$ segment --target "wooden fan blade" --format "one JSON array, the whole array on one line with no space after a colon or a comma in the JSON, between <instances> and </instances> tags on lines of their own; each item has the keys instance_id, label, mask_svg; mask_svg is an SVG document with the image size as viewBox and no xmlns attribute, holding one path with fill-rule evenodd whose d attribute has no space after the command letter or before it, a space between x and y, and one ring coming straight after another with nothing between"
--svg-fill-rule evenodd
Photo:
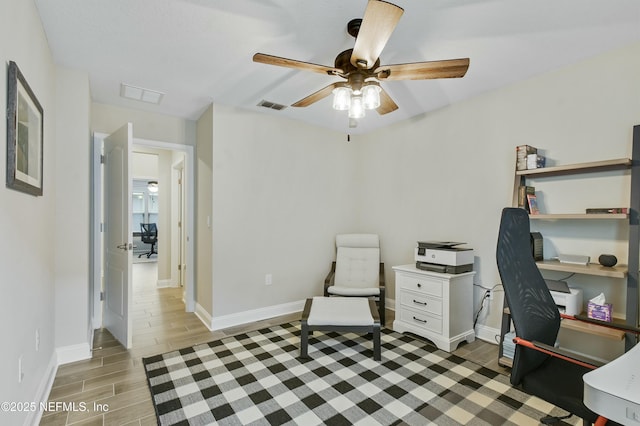
<instances>
[{"instance_id":1,"label":"wooden fan blade","mask_svg":"<svg viewBox=\"0 0 640 426\"><path fill-rule=\"evenodd\" d=\"M388 94L385 90L381 88L380 95L380 106L375 110L381 115L383 115L394 111L398 109L398 106Z\"/></svg>"},{"instance_id":2,"label":"wooden fan blade","mask_svg":"<svg viewBox=\"0 0 640 426\"><path fill-rule=\"evenodd\" d=\"M398 22L404 11L402 8L387 2L379 0L369 0L356 40L350 62L356 67L369 69L373 67L394 30Z\"/></svg>"},{"instance_id":3,"label":"wooden fan blade","mask_svg":"<svg viewBox=\"0 0 640 426\"><path fill-rule=\"evenodd\" d=\"M469 58L435 61L379 66L374 72L377 74L377 78L383 80L415 80L428 79L451 78L460 78L464 76L469 66Z\"/></svg>"},{"instance_id":4,"label":"wooden fan blade","mask_svg":"<svg viewBox=\"0 0 640 426\"><path fill-rule=\"evenodd\" d=\"M291 106L296 107L306 107L330 95L335 88L341 85L344 85L344 83L336 82L319 90L312 94L298 101Z\"/></svg>"},{"instance_id":5,"label":"wooden fan blade","mask_svg":"<svg viewBox=\"0 0 640 426\"><path fill-rule=\"evenodd\" d=\"M342 74L344 72L337 68L311 63L290 59L275 56L261 53L256 53L253 57L253 61L255 62L302 70L310 71L327 75L327 74L332 75Z\"/></svg>"}]
</instances>

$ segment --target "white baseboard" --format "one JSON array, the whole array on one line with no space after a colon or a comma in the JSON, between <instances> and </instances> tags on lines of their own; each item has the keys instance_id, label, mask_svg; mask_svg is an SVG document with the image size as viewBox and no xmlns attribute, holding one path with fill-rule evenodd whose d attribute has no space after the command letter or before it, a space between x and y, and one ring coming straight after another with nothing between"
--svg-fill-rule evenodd
<instances>
[{"instance_id":1,"label":"white baseboard","mask_svg":"<svg viewBox=\"0 0 640 426\"><path fill-rule=\"evenodd\" d=\"M499 344L495 337L500 335L500 329L490 327L480 324L481 325L476 325L475 330L476 337L481 340L497 345Z\"/></svg>"},{"instance_id":2,"label":"white baseboard","mask_svg":"<svg viewBox=\"0 0 640 426\"><path fill-rule=\"evenodd\" d=\"M53 352L42 380L39 385L33 403L34 401L39 407L41 403L47 403L57 371L58 366L57 353ZM31 410L28 415L25 421L24 425L37 425L39 424L44 411L37 409L39 410Z\"/></svg>"},{"instance_id":3,"label":"white baseboard","mask_svg":"<svg viewBox=\"0 0 640 426\"><path fill-rule=\"evenodd\" d=\"M89 343L80 343L82 344L71 345L63 347L56 348L57 362L58 365L61 365L82 360L89 359L93 356L91 350Z\"/></svg>"},{"instance_id":4,"label":"white baseboard","mask_svg":"<svg viewBox=\"0 0 640 426\"><path fill-rule=\"evenodd\" d=\"M247 311L211 318L210 329L213 331L235 326L288 314L303 311L305 300L303 300L293 302L256 309L254 310Z\"/></svg>"},{"instance_id":5,"label":"white baseboard","mask_svg":"<svg viewBox=\"0 0 640 426\"><path fill-rule=\"evenodd\" d=\"M212 322L212 318L211 316L200 304L196 303L195 310L195 314L207 328L210 331L214 331L211 327Z\"/></svg>"},{"instance_id":6,"label":"white baseboard","mask_svg":"<svg viewBox=\"0 0 640 426\"><path fill-rule=\"evenodd\" d=\"M158 280L157 283L157 287L160 288L177 288L178 286L177 282L175 282L171 279L167 279L163 280Z\"/></svg>"},{"instance_id":7,"label":"white baseboard","mask_svg":"<svg viewBox=\"0 0 640 426\"><path fill-rule=\"evenodd\" d=\"M251 310L217 317L213 317L200 305L196 303L195 312L196 315L210 331L214 331L245 324L253 322L267 319L296 312L301 312L304 307L305 300L298 301ZM395 301L392 299L385 299L387 309L395 310Z\"/></svg>"},{"instance_id":8,"label":"white baseboard","mask_svg":"<svg viewBox=\"0 0 640 426\"><path fill-rule=\"evenodd\" d=\"M386 299L385 297L385 309L387 309L395 311L395 299Z\"/></svg>"}]
</instances>

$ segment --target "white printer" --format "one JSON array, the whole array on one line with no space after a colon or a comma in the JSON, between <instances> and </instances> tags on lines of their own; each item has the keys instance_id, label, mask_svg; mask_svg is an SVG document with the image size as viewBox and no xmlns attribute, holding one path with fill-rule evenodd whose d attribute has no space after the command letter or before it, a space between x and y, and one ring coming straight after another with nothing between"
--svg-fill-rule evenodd
<instances>
[{"instance_id":1,"label":"white printer","mask_svg":"<svg viewBox=\"0 0 640 426\"><path fill-rule=\"evenodd\" d=\"M473 249L456 247L466 243L454 242L427 241L423 242L418 242L415 251L416 268L423 270L445 273L455 274L473 271L474 254Z\"/></svg>"},{"instance_id":2,"label":"white printer","mask_svg":"<svg viewBox=\"0 0 640 426\"><path fill-rule=\"evenodd\" d=\"M583 293L581 289L569 287L564 281L545 279L548 288L555 303L561 312L572 316L580 314L582 312L583 304Z\"/></svg>"}]
</instances>

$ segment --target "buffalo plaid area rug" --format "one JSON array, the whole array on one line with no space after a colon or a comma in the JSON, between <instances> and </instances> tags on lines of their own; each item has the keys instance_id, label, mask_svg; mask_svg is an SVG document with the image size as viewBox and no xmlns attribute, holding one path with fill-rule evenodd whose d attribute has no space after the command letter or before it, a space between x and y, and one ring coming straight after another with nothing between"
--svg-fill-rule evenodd
<instances>
[{"instance_id":1,"label":"buffalo plaid area rug","mask_svg":"<svg viewBox=\"0 0 640 426\"><path fill-rule=\"evenodd\" d=\"M322 425L453 425L464 424L487 425L516 425L539 424L538 419L546 415L564 413L540 400L511 387L506 376L438 349L425 341L385 329L381 332L382 362L373 361L371 339L350 333L316 332L309 340L309 359L299 359L300 323L295 322L243 334L143 359L159 425Z\"/></svg>"}]
</instances>

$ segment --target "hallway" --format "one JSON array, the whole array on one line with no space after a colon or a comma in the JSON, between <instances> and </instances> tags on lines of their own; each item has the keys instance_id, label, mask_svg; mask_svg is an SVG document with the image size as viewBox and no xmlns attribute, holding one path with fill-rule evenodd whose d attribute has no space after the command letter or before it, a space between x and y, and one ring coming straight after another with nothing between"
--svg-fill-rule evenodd
<instances>
[{"instance_id":1,"label":"hallway","mask_svg":"<svg viewBox=\"0 0 640 426\"><path fill-rule=\"evenodd\" d=\"M127 350L105 329L96 330L94 337L94 353L91 359L61 366L58 370L49 400L64 403L86 404L87 410L44 412L40 425L156 425L155 413L151 403L141 358L217 339L251 329L260 328L292 319L298 319L298 313L290 318L282 317L211 333L194 314L185 312L182 300L182 288L157 288L157 262L145 262L133 264L133 302L130 314L133 328L133 349ZM100 405L104 410L94 410L94 402Z\"/></svg>"}]
</instances>

